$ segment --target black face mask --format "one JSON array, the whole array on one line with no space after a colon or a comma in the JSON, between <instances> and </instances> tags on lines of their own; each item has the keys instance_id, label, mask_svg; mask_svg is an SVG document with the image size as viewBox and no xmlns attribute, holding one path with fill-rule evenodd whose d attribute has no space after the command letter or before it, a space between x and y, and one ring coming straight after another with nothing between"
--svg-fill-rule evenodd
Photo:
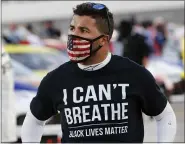
<instances>
[{"instance_id":1,"label":"black face mask","mask_svg":"<svg viewBox=\"0 0 185 144\"><path fill-rule=\"evenodd\" d=\"M94 42L99 39L103 37L105 35L100 35L100 36L94 39L90 39L81 37L80 36L72 35L68 35L67 50L70 60L77 63L82 62L86 60L93 54L101 48L103 46L99 45L96 49L92 50L93 41Z\"/></svg>"}]
</instances>

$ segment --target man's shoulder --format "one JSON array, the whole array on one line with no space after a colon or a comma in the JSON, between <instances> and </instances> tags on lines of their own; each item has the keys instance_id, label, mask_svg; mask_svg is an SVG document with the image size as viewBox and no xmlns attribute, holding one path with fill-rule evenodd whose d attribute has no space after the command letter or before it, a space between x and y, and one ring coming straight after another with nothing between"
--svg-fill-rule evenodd
<instances>
[{"instance_id":1,"label":"man's shoulder","mask_svg":"<svg viewBox=\"0 0 185 144\"><path fill-rule=\"evenodd\" d=\"M148 71L145 67L140 65L126 57L119 56L117 55L113 55L113 63L111 63L117 67L119 67L119 69L125 69L129 70L128 69L135 72L136 73L140 75L143 75L144 73L148 73Z\"/></svg>"},{"instance_id":2,"label":"man's shoulder","mask_svg":"<svg viewBox=\"0 0 185 144\"><path fill-rule=\"evenodd\" d=\"M127 68L134 68L141 69L144 67L140 65L126 57L119 56L117 55L113 55L113 62L118 64L117 65L117 66L121 66Z\"/></svg>"},{"instance_id":3,"label":"man's shoulder","mask_svg":"<svg viewBox=\"0 0 185 144\"><path fill-rule=\"evenodd\" d=\"M51 78L58 78L63 76L64 75L69 74L69 72L71 72L73 68L72 64L73 65L74 65L71 61L67 61L69 62L66 62L53 70L48 73L47 76Z\"/></svg>"}]
</instances>

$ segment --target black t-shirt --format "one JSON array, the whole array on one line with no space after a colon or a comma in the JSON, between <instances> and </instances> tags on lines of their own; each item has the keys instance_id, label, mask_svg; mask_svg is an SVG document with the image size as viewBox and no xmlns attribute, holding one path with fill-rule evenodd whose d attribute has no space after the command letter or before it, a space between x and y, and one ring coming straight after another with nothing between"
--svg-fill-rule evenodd
<instances>
[{"instance_id":1,"label":"black t-shirt","mask_svg":"<svg viewBox=\"0 0 185 144\"><path fill-rule=\"evenodd\" d=\"M151 52L150 47L145 43L145 39L144 36L137 34L133 34L135 35L130 36L124 40L123 45L124 43L124 49L123 56L126 57L127 57L137 63L141 65L142 65L142 62L144 57L148 57Z\"/></svg>"},{"instance_id":2,"label":"black t-shirt","mask_svg":"<svg viewBox=\"0 0 185 144\"><path fill-rule=\"evenodd\" d=\"M62 142L92 142L90 143L99 142L143 142L144 133L144 129L142 115L142 110L146 115L155 116L161 113L166 106L167 100L165 96L161 93L159 88L156 84L154 79L150 73L145 68L126 58L113 55L109 63L101 69L94 71L85 71L79 68L77 64L70 62L65 63L53 71L47 74L40 84L37 95L32 101L30 107L33 114L38 120L45 120L60 111L63 136L62 138Z\"/></svg>"}]
</instances>

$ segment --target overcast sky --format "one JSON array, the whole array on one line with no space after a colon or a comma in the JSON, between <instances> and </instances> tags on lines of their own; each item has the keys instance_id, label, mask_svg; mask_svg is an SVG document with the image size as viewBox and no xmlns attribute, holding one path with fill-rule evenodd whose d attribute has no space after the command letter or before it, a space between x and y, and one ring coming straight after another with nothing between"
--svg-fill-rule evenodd
<instances>
[{"instance_id":1,"label":"overcast sky","mask_svg":"<svg viewBox=\"0 0 185 144\"><path fill-rule=\"evenodd\" d=\"M72 15L72 8L77 4L79 4L86 1L40 1L35 2L31 1L33 2L17 2L19 3L8 2L2 3L2 22L4 23L13 21L16 22L30 20L38 20L46 18L63 18L68 17ZM117 13L124 13L142 11L152 10L159 9L174 8L183 7L184 9L184 1L95 1L105 4L114 14Z\"/></svg>"}]
</instances>

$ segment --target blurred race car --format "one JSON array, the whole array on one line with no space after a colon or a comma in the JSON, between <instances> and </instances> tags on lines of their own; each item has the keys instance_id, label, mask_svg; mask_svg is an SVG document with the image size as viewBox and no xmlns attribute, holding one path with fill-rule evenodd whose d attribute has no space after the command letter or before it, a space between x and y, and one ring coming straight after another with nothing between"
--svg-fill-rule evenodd
<instances>
[{"instance_id":1,"label":"blurred race car","mask_svg":"<svg viewBox=\"0 0 185 144\"><path fill-rule=\"evenodd\" d=\"M50 48L52 48L62 51L66 50L67 46L66 42L62 42L61 40L53 39L44 39L43 41L44 45Z\"/></svg>"},{"instance_id":2,"label":"blurred race car","mask_svg":"<svg viewBox=\"0 0 185 144\"><path fill-rule=\"evenodd\" d=\"M174 94L183 94L183 91L179 90L181 91L178 90L178 93L174 86L174 84L180 81L181 79L181 74L184 70L184 68L181 62L176 63L168 61L161 57L157 57L149 59L148 63L146 67L152 74L154 77L157 83L161 88L162 91L164 92L170 102L170 96Z\"/></svg>"},{"instance_id":3,"label":"blurred race car","mask_svg":"<svg viewBox=\"0 0 185 144\"><path fill-rule=\"evenodd\" d=\"M26 66L32 70L37 74L43 77L44 76L50 71L56 68L60 65L68 61L69 59L67 55L58 51L58 50L51 49L47 47L42 47L27 45L5 45L5 49L9 54L11 58L21 63Z\"/></svg>"},{"instance_id":4,"label":"blurred race car","mask_svg":"<svg viewBox=\"0 0 185 144\"><path fill-rule=\"evenodd\" d=\"M32 70L20 63L13 59L11 59L11 63L13 68L14 76L15 85L14 86L16 90L23 90L34 91L36 92L40 83L41 79L42 78L34 74Z\"/></svg>"},{"instance_id":5,"label":"blurred race car","mask_svg":"<svg viewBox=\"0 0 185 144\"><path fill-rule=\"evenodd\" d=\"M16 142L21 142L20 138L21 136L21 127L23 123L26 113L29 109L29 106L31 101L36 95L38 87L42 78L33 73L33 71L27 67L20 63L12 59L11 61L13 69L14 74L15 86L14 85L16 100L16 105L17 125L17 133L18 141ZM59 116L56 116L51 118L47 121L43 135L42 141L40 142L45 142L45 143L50 141L57 142L57 136L60 131L61 131L60 118Z\"/></svg>"}]
</instances>

